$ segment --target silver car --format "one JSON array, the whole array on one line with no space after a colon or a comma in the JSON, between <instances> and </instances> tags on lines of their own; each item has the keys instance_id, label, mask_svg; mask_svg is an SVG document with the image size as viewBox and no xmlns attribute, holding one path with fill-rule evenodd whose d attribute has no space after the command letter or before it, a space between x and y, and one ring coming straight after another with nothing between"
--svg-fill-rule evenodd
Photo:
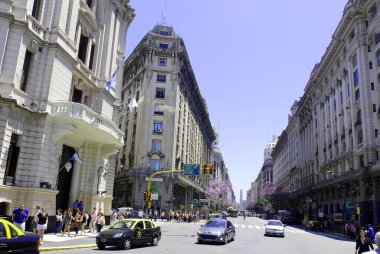
<instances>
[{"instance_id":1,"label":"silver car","mask_svg":"<svg viewBox=\"0 0 380 254\"><path fill-rule=\"evenodd\" d=\"M268 220L268 221L265 225L265 236L269 235L280 236L285 237L285 231L284 227L287 225L281 224L283 223L279 220Z\"/></svg>"},{"instance_id":2,"label":"silver car","mask_svg":"<svg viewBox=\"0 0 380 254\"><path fill-rule=\"evenodd\" d=\"M234 241L235 237L235 228L232 223L228 220L220 218L218 219L211 219L207 221L204 225L202 225L197 234L198 242L198 243L211 242L217 242L226 244L230 241Z\"/></svg>"}]
</instances>

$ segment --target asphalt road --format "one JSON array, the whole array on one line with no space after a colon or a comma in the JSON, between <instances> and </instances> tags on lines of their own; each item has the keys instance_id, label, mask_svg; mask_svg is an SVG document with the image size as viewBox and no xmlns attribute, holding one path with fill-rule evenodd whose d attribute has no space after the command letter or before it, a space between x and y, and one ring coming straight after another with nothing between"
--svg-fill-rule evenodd
<instances>
[{"instance_id":1,"label":"asphalt road","mask_svg":"<svg viewBox=\"0 0 380 254\"><path fill-rule=\"evenodd\" d=\"M264 226L265 220L247 217L245 221L242 217L237 218L229 218L236 228L236 240L225 245L219 244L198 244L196 235L201 223L169 223L165 222L161 224L162 238L157 247L145 246L134 247L129 250L120 250L109 246L105 251L101 251L96 248L72 250L60 251L49 251L48 254L61 253L87 254L88 253L139 253L176 254L180 253L185 254L201 253L214 254L232 253L236 254L251 253L259 254L282 253L300 254L302 253L313 254L354 253L355 243L344 238L324 233L315 232L311 232L289 226L286 227L285 237L268 237L264 236Z\"/></svg>"}]
</instances>

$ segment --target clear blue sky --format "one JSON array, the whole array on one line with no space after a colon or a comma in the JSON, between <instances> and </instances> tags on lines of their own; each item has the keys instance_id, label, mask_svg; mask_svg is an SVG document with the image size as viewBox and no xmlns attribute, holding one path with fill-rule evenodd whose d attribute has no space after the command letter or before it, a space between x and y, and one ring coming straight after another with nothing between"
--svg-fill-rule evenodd
<instances>
[{"instance_id":1,"label":"clear blue sky","mask_svg":"<svg viewBox=\"0 0 380 254\"><path fill-rule=\"evenodd\" d=\"M126 57L130 54L146 33L162 20L162 10L166 8L166 24L173 26L176 33L184 39L194 73L203 96L207 102L211 121L219 133L221 150L232 181L234 191L238 202L241 188L244 200L250 185L256 178L263 163L264 149L267 143L271 141L272 134L280 135L285 128L292 103L302 95L314 64L320 61L342 16L346 0L277 0L273 1L241 0L232 1L220 0L131 0L131 6L135 11L136 16L127 32Z\"/></svg>"}]
</instances>

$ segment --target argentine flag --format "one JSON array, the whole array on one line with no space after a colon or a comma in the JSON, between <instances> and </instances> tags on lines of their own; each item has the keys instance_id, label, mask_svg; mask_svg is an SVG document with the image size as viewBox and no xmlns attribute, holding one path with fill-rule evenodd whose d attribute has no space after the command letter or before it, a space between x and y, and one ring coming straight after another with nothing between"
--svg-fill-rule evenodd
<instances>
[{"instance_id":1,"label":"argentine flag","mask_svg":"<svg viewBox=\"0 0 380 254\"><path fill-rule=\"evenodd\" d=\"M79 163L80 164L82 164L83 163L79 155L79 151L76 151L72 157L69 159Z\"/></svg>"},{"instance_id":2,"label":"argentine flag","mask_svg":"<svg viewBox=\"0 0 380 254\"><path fill-rule=\"evenodd\" d=\"M108 91L109 93L111 88L115 88L116 84L116 72L118 71L115 71L112 75L110 79L106 84L106 87Z\"/></svg>"}]
</instances>

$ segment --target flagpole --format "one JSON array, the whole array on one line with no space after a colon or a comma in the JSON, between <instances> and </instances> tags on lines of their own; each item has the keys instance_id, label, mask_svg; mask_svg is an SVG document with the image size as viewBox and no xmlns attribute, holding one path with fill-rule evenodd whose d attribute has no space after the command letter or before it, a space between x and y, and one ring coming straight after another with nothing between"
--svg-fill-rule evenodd
<instances>
[{"instance_id":1,"label":"flagpole","mask_svg":"<svg viewBox=\"0 0 380 254\"><path fill-rule=\"evenodd\" d=\"M101 95L103 95L104 91L104 90L107 86L108 82L110 82L110 79L111 81L113 75L115 75L119 68L118 66L117 68L113 73L111 76L111 78L107 81L105 85L102 89L101 91L96 98L91 107L91 109L93 109L95 111L93 108L98 101Z\"/></svg>"}]
</instances>

